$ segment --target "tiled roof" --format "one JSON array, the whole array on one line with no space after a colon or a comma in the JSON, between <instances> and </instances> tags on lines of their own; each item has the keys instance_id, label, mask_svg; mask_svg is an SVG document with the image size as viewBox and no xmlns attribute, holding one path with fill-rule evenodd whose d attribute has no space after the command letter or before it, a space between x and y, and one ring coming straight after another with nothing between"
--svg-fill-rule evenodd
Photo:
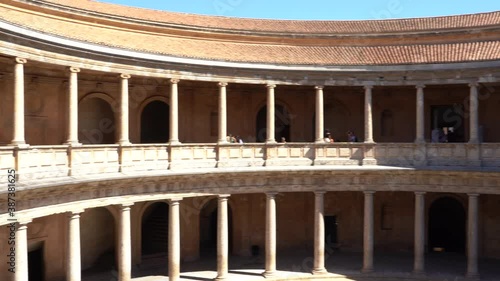
<instances>
[{"instance_id":1,"label":"tiled roof","mask_svg":"<svg viewBox=\"0 0 500 281\"><path fill-rule=\"evenodd\" d=\"M273 64L300 65L323 65L330 66L353 65L383 65L441 63L500 60L500 39L470 42L458 41L454 42L421 44L416 41L404 44L364 45L351 46L347 45L320 44L316 45L249 42L210 39L210 35L196 38L176 36L166 33L142 32L139 28L135 30L95 24L72 19L27 12L20 9L11 9L7 6L0 6L0 19L20 26L70 39L129 50L187 58L222 61ZM499 12L481 15L452 17L440 20L432 26L459 26L491 22L494 17L498 18ZM102 4L90 1L79 0L77 5L94 10L109 8L109 4ZM142 17L154 17L164 15L164 21L174 13L154 12L142 13ZM192 23L202 24L201 20L210 22L210 17L189 15L195 19ZM112 9L117 14L138 11L134 8ZM374 29L370 23L357 22L356 28ZM217 23L209 23L213 25L225 23L229 24L225 18L213 18ZM416 19L417 23L422 21L422 26L431 26L429 20L425 19ZM298 30L303 27L297 22L287 28ZM333 28L337 24L325 22L324 29ZM50 0L68 5L72 1L65 0ZM347 25L339 25L337 30L352 29ZM266 28L270 30L271 26L260 25L253 28ZM464 25L459 22L460 18L464 19ZM177 22L188 20L180 18Z\"/></svg>"},{"instance_id":2,"label":"tiled roof","mask_svg":"<svg viewBox=\"0 0 500 281\"><path fill-rule=\"evenodd\" d=\"M105 14L161 23L219 29L286 33L325 34L354 34L377 33L406 32L414 32L441 29L469 28L494 25L500 24L500 11L495 12L465 15L421 18L382 20L371 20L313 21L285 20L250 19L215 16L208 16L152 10L86 0L40 0L34 2L48 2L69 7Z\"/></svg>"}]
</instances>

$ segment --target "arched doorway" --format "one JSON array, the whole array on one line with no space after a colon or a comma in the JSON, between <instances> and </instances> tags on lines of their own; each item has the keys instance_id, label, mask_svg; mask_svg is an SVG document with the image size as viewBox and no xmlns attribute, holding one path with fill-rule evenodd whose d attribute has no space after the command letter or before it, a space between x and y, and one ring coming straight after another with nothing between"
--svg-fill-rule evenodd
<instances>
[{"instance_id":1,"label":"arched doorway","mask_svg":"<svg viewBox=\"0 0 500 281\"><path fill-rule=\"evenodd\" d=\"M45 281L45 271L44 248L44 241L40 241L33 244L29 246L28 251L28 273L29 281Z\"/></svg>"},{"instance_id":2,"label":"arched doorway","mask_svg":"<svg viewBox=\"0 0 500 281\"><path fill-rule=\"evenodd\" d=\"M164 101L155 100L146 105L143 110L141 114L141 143L164 143L168 142L169 138L169 107Z\"/></svg>"},{"instance_id":3,"label":"arched doorway","mask_svg":"<svg viewBox=\"0 0 500 281\"><path fill-rule=\"evenodd\" d=\"M290 114L284 106L280 105L275 105L275 140L279 142L283 136L287 142L293 141L290 138L290 127L291 121ZM267 106L263 106L258 112L256 120L256 142L265 142L267 137Z\"/></svg>"},{"instance_id":4,"label":"arched doorway","mask_svg":"<svg viewBox=\"0 0 500 281\"><path fill-rule=\"evenodd\" d=\"M218 205L217 199L212 199L204 205L200 213L200 256L212 256L216 255L217 251L217 215ZM232 251L232 227L232 211L229 205L228 207L228 227L229 249L229 253L233 252Z\"/></svg>"},{"instance_id":5,"label":"arched doorway","mask_svg":"<svg viewBox=\"0 0 500 281\"><path fill-rule=\"evenodd\" d=\"M168 229L169 207L167 203L159 202L151 205L147 208L143 214L142 221L142 255L145 256L149 255L168 254Z\"/></svg>"},{"instance_id":6,"label":"arched doorway","mask_svg":"<svg viewBox=\"0 0 500 281\"><path fill-rule=\"evenodd\" d=\"M100 207L87 210L81 214L80 228L81 242L84 247L81 248L82 268L82 277L88 276L92 276L96 273L109 272L117 271L118 267L117 260L116 242L115 219L110 211L104 207Z\"/></svg>"},{"instance_id":7,"label":"arched doorway","mask_svg":"<svg viewBox=\"0 0 500 281\"><path fill-rule=\"evenodd\" d=\"M447 196L435 200L432 204L429 211L429 246L431 251L437 248L442 248L446 252L454 252L463 253L465 252L466 238L466 215L465 210L461 203L455 198Z\"/></svg>"},{"instance_id":8,"label":"arched doorway","mask_svg":"<svg viewBox=\"0 0 500 281\"><path fill-rule=\"evenodd\" d=\"M113 110L109 103L98 97L90 97L92 98L85 99L79 104L78 127L79 125L78 136L79 140L84 144L112 144L116 143L115 136L116 132L116 128Z\"/></svg>"}]
</instances>

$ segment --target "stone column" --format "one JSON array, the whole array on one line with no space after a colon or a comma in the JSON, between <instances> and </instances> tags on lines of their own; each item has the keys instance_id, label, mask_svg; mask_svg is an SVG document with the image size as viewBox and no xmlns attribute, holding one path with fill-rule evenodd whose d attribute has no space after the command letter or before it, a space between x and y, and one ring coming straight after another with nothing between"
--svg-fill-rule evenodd
<instances>
[{"instance_id":1,"label":"stone column","mask_svg":"<svg viewBox=\"0 0 500 281\"><path fill-rule=\"evenodd\" d=\"M470 88L470 110L469 108L470 114L469 120L470 122L470 134L469 143L478 143L479 141L478 120L478 84L479 83L475 82L469 84Z\"/></svg>"},{"instance_id":2,"label":"stone column","mask_svg":"<svg viewBox=\"0 0 500 281\"><path fill-rule=\"evenodd\" d=\"M18 222L17 225L15 241L16 265L14 277L14 281L29 281L28 270L28 252L27 229L27 224L32 221L24 221L22 222Z\"/></svg>"},{"instance_id":3,"label":"stone column","mask_svg":"<svg viewBox=\"0 0 500 281\"><path fill-rule=\"evenodd\" d=\"M68 134L66 144L73 146L80 145L78 138L78 74L80 71L80 69L76 67L70 67L69 69L70 73L69 86L68 121L68 126L67 131Z\"/></svg>"},{"instance_id":4,"label":"stone column","mask_svg":"<svg viewBox=\"0 0 500 281\"><path fill-rule=\"evenodd\" d=\"M425 192L415 192L415 210L414 233L414 266L413 273L417 275L421 275L425 274L425 260L424 256L425 252Z\"/></svg>"},{"instance_id":5,"label":"stone column","mask_svg":"<svg viewBox=\"0 0 500 281\"><path fill-rule=\"evenodd\" d=\"M131 281L131 228L130 213L131 205L126 205L121 205L120 208L119 233L118 264L118 281Z\"/></svg>"},{"instance_id":6,"label":"stone column","mask_svg":"<svg viewBox=\"0 0 500 281\"><path fill-rule=\"evenodd\" d=\"M415 143L425 143L424 122L424 91L425 85L420 84L416 86L417 91L416 100L416 136Z\"/></svg>"},{"instance_id":7,"label":"stone column","mask_svg":"<svg viewBox=\"0 0 500 281\"><path fill-rule=\"evenodd\" d=\"M27 60L22 58L15 58L14 81L14 99L13 138L10 145L17 146L26 146L25 137L25 115L24 111L25 107L24 102L24 64L27 63Z\"/></svg>"},{"instance_id":8,"label":"stone column","mask_svg":"<svg viewBox=\"0 0 500 281\"><path fill-rule=\"evenodd\" d=\"M365 143L373 143L373 134L372 113L372 92L373 86L371 85L367 85L363 88L365 88L365 115L364 113L365 119Z\"/></svg>"},{"instance_id":9,"label":"stone column","mask_svg":"<svg viewBox=\"0 0 500 281\"><path fill-rule=\"evenodd\" d=\"M178 131L179 116L178 115L178 87L179 79L171 79L170 81L171 85L170 98L170 138L169 143L172 144L180 144L179 140Z\"/></svg>"},{"instance_id":10,"label":"stone column","mask_svg":"<svg viewBox=\"0 0 500 281\"><path fill-rule=\"evenodd\" d=\"M169 202L169 236L168 245L168 263L169 281L176 281L180 280L180 210L180 199L170 199Z\"/></svg>"},{"instance_id":11,"label":"stone column","mask_svg":"<svg viewBox=\"0 0 500 281\"><path fill-rule=\"evenodd\" d=\"M127 74L121 74L120 76L121 82L120 80L121 85L120 106L120 115L119 119L120 125L120 130L119 145L125 145L130 144L129 137L129 97L128 80L132 77Z\"/></svg>"},{"instance_id":12,"label":"stone column","mask_svg":"<svg viewBox=\"0 0 500 281\"><path fill-rule=\"evenodd\" d=\"M216 280L223 280L227 278L228 272L228 243L229 245L228 236L228 199L229 195L219 195L218 200L218 215L217 238L217 275Z\"/></svg>"},{"instance_id":13,"label":"stone column","mask_svg":"<svg viewBox=\"0 0 500 281\"><path fill-rule=\"evenodd\" d=\"M478 204L479 194L468 194L468 214L467 249L467 278L479 278L478 265L478 239L479 234L478 223L479 218L478 213Z\"/></svg>"},{"instance_id":14,"label":"stone column","mask_svg":"<svg viewBox=\"0 0 500 281\"><path fill-rule=\"evenodd\" d=\"M276 204L275 197L278 193L266 193L266 214L265 251L266 258L265 265L265 270L263 276L267 278L271 278L275 276L276 272Z\"/></svg>"},{"instance_id":15,"label":"stone column","mask_svg":"<svg viewBox=\"0 0 500 281\"><path fill-rule=\"evenodd\" d=\"M219 89L219 136L218 143L227 143L227 110L226 89L228 83L223 82L219 82L221 83L218 83Z\"/></svg>"},{"instance_id":16,"label":"stone column","mask_svg":"<svg viewBox=\"0 0 500 281\"><path fill-rule=\"evenodd\" d=\"M374 191L364 191L364 242L363 246L364 248L363 265L362 272L365 273L373 272L373 258L374 236Z\"/></svg>"},{"instance_id":17,"label":"stone column","mask_svg":"<svg viewBox=\"0 0 500 281\"><path fill-rule=\"evenodd\" d=\"M83 211L76 211L70 213L68 217L68 252L66 268L66 281L81 281L81 260L80 237L80 213Z\"/></svg>"},{"instance_id":18,"label":"stone column","mask_svg":"<svg viewBox=\"0 0 500 281\"><path fill-rule=\"evenodd\" d=\"M314 242L314 263L313 274L325 274L328 272L325 268L325 236L324 213L324 191L315 192L315 213Z\"/></svg>"},{"instance_id":19,"label":"stone column","mask_svg":"<svg viewBox=\"0 0 500 281\"><path fill-rule=\"evenodd\" d=\"M266 142L269 143L276 143L275 136L275 99L274 90L276 86L276 85L269 84L268 86L267 84L267 137Z\"/></svg>"},{"instance_id":20,"label":"stone column","mask_svg":"<svg viewBox=\"0 0 500 281\"><path fill-rule=\"evenodd\" d=\"M315 130L316 140L314 140L318 143L324 143L324 105L323 86L317 86L315 87L316 91L316 113L315 120L316 126Z\"/></svg>"}]
</instances>

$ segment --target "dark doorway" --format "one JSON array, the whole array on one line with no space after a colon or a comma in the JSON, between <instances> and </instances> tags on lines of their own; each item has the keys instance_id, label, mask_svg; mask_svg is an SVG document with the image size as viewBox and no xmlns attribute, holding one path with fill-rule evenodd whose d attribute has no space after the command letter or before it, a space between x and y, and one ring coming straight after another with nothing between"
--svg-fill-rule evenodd
<instances>
[{"instance_id":1,"label":"dark doorway","mask_svg":"<svg viewBox=\"0 0 500 281\"><path fill-rule=\"evenodd\" d=\"M43 281L44 279L44 269L43 248L43 244L42 246L35 250L29 252L28 255L28 280L31 281Z\"/></svg>"},{"instance_id":2,"label":"dark doorway","mask_svg":"<svg viewBox=\"0 0 500 281\"><path fill-rule=\"evenodd\" d=\"M142 256L147 255L168 254L168 231L169 207L167 203L158 202L151 205L147 208L143 215L142 222Z\"/></svg>"},{"instance_id":3,"label":"dark doorway","mask_svg":"<svg viewBox=\"0 0 500 281\"><path fill-rule=\"evenodd\" d=\"M116 127L113 110L110 104L106 101L98 97L94 97L85 100L79 104L78 125L78 136L80 141L84 144L112 144L116 143L115 139Z\"/></svg>"},{"instance_id":4,"label":"dark doorway","mask_svg":"<svg viewBox=\"0 0 500 281\"><path fill-rule=\"evenodd\" d=\"M216 255L217 251L217 216L218 212L217 199L213 199L205 204L200 213L200 256L212 256ZM233 252L232 251L232 211L228 205L228 227L229 249L229 253Z\"/></svg>"},{"instance_id":5,"label":"dark doorway","mask_svg":"<svg viewBox=\"0 0 500 281\"><path fill-rule=\"evenodd\" d=\"M275 105L275 140L279 143L283 136L287 142L293 141L290 138L290 115L287 109L280 105ZM257 115L256 122L256 142L265 142L267 137L267 106L263 106L259 111Z\"/></svg>"},{"instance_id":6,"label":"dark doorway","mask_svg":"<svg viewBox=\"0 0 500 281\"><path fill-rule=\"evenodd\" d=\"M431 131L435 129L441 130L444 128L448 128L448 133L447 138L448 142L465 142L464 114L464 108L462 104L456 104L452 105L431 106L432 114L431 118L432 122L432 126Z\"/></svg>"},{"instance_id":7,"label":"dark doorway","mask_svg":"<svg viewBox=\"0 0 500 281\"><path fill-rule=\"evenodd\" d=\"M141 116L141 143L164 143L168 142L169 138L169 106L165 103L161 101L151 101L143 110Z\"/></svg>"},{"instance_id":8,"label":"dark doorway","mask_svg":"<svg viewBox=\"0 0 500 281\"><path fill-rule=\"evenodd\" d=\"M325 227L325 242L326 248L336 248L338 244L338 240L337 227L338 225L336 216L326 216L324 217Z\"/></svg>"},{"instance_id":9,"label":"dark doorway","mask_svg":"<svg viewBox=\"0 0 500 281\"><path fill-rule=\"evenodd\" d=\"M433 202L430 208L429 215L429 246L431 251L435 250L435 248L441 248L446 252L465 253L466 237L466 214L463 206L457 199L450 197L442 197Z\"/></svg>"}]
</instances>

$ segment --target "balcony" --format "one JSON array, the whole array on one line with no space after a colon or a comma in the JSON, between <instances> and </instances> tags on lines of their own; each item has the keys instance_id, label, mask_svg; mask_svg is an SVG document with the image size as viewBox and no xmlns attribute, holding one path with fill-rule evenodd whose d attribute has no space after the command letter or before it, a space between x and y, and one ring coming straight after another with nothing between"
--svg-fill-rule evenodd
<instances>
[{"instance_id":1,"label":"balcony","mask_svg":"<svg viewBox=\"0 0 500 281\"><path fill-rule=\"evenodd\" d=\"M48 179L55 180L69 176L76 179L117 173L132 174L152 172L175 171L191 173L251 168L264 170L270 167L288 167L300 170L317 166L347 169L369 168L374 169L391 168L470 170L500 171L500 143L467 144L461 143L434 144L430 143L421 145L410 143L379 143L375 144L355 143L337 143L331 144L297 143L275 144L250 143L246 144L185 144L179 145L157 144L133 144L128 146L110 145L87 145L72 147L64 145L50 146L31 146L27 148L0 147L0 162L1 178L6 181L8 169L15 168L20 182L41 183Z\"/></svg>"}]
</instances>

